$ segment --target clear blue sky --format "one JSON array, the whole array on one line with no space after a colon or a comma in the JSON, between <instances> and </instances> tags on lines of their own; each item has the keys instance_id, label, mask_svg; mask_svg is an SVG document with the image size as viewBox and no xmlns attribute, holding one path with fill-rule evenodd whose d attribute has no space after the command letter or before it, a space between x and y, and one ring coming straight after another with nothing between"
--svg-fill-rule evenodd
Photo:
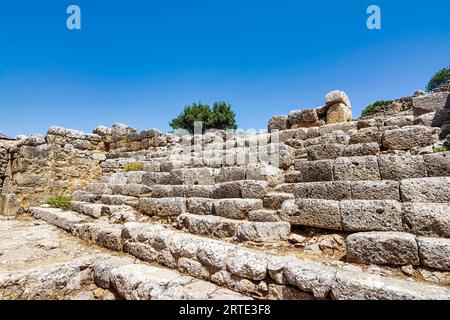
<instances>
[{"instance_id":1,"label":"clear blue sky","mask_svg":"<svg viewBox=\"0 0 450 320\"><path fill-rule=\"evenodd\" d=\"M257 0L70 0L1 0L0 5L0 131L13 136L22 133L45 133L49 126L56 125L88 131L101 124L125 123L139 129L157 128L169 130L168 123L185 105L198 100L208 103L223 99L233 104L240 128L265 128L270 117L297 108L320 106L326 93L333 89L345 89L352 100L354 117L359 116L361 109L375 100L409 95L417 89L422 89L435 71L450 64L450 1L446 0L345 0L341 1ZM366 10L369 4L378 4L382 10L382 30L372 32L366 28ZM66 8L71 4L80 5L82 12L82 31L69 31L66 27Z\"/></svg>"}]
</instances>

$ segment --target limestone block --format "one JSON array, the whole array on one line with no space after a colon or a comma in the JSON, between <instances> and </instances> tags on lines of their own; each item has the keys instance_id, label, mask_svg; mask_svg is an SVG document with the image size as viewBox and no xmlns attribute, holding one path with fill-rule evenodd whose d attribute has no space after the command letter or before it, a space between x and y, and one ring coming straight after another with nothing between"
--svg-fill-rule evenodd
<instances>
[{"instance_id":1,"label":"limestone block","mask_svg":"<svg viewBox=\"0 0 450 320\"><path fill-rule=\"evenodd\" d=\"M424 160L422 156L417 156L405 155L401 156L391 155L384 155L378 158L379 167L382 179L385 180L399 180L411 178L418 178L427 177L427 173Z\"/></svg>"},{"instance_id":2,"label":"limestone block","mask_svg":"<svg viewBox=\"0 0 450 320\"><path fill-rule=\"evenodd\" d=\"M408 232L427 237L439 237L450 238L450 204L446 203L422 203L418 202L416 203L404 203L402 206L404 229Z\"/></svg>"},{"instance_id":3,"label":"limestone block","mask_svg":"<svg viewBox=\"0 0 450 320\"><path fill-rule=\"evenodd\" d=\"M349 99L347 95L344 91L336 90L335 90L328 93L325 98L326 104L327 106L331 106L336 104L341 103L345 105L350 108L351 108L351 104Z\"/></svg>"},{"instance_id":4,"label":"limestone block","mask_svg":"<svg viewBox=\"0 0 450 320\"><path fill-rule=\"evenodd\" d=\"M366 232L364 233L357 233L349 235L346 240L347 246L347 261L352 262L368 264L407 265L419 265L418 247L415 236L407 233L397 232Z\"/></svg>"},{"instance_id":5,"label":"limestone block","mask_svg":"<svg viewBox=\"0 0 450 320\"><path fill-rule=\"evenodd\" d=\"M363 156L359 157L344 157L336 159L334 166L334 180L348 180L352 181L365 180L380 180L380 173L379 171L377 157L373 156Z\"/></svg>"},{"instance_id":6,"label":"limestone block","mask_svg":"<svg viewBox=\"0 0 450 320\"><path fill-rule=\"evenodd\" d=\"M342 218L343 229L347 231L357 232L360 231L403 231L402 220L402 214L400 202L389 200L345 200L340 202L340 211Z\"/></svg>"},{"instance_id":7,"label":"limestone block","mask_svg":"<svg viewBox=\"0 0 450 320\"><path fill-rule=\"evenodd\" d=\"M438 152L440 153L428 154L424 155L423 157L425 164L426 169L428 176L432 177L445 176L450 176L450 152Z\"/></svg>"},{"instance_id":8,"label":"limestone block","mask_svg":"<svg viewBox=\"0 0 450 320\"><path fill-rule=\"evenodd\" d=\"M351 190L352 198L356 200L375 200L380 199L391 200L395 200L400 201L399 182L397 181L389 181L385 180L375 181L368 180L364 181L353 181L351 184Z\"/></svg>"},{"instance_id":9,"label":"limestone block","mask_svg":"<svg viewBox=\"0 0 450 320\"><path fill-rule=\"evenodd\" d=\"M339 202L333 200L311 199L298 199L294 200L286 200L283 204L280 213L281 220L287 221L294 225L299 225L336 230L342 230L341 216L339 209Z\"/></svg>"},{"instance_id":10,"label":"limestone block","mask_svg":"<svg viewBox=\"0 0 450 320\"><path fill-rule=\"evenodd\" d=\"M330 160L307 161L299 160L295 162L295 169L301 172L302 176L302 182L326 181L333 181L333 169L334 161Z\"/></svg>"},{"instance_id":11,"label":"limestone block","mask_svg":"<svg viewBox=\"0 0 450 320\"><path fill-rule=\"evenodd\" d=\"M329 159L334 159L342 156L345 148L345 145L337 144L324 144L320 145L313 145L306 148L307 149L308 159L309 161Z\"/></svg>"},{"instance_id":12,"label":"limestone block","mask_svg":"<svg viewBox=\"0 0 450 320\"><path fill-rule=\"evenodd\" d=\"M262 200L258 199L218 199L215 204L215 213L220 216L231 219L245 219L250 211L264 208Z\"/></svg>"},{"instance_id":13,"label":"limestone block","mask_svg":"<svg viewBox=\"0 0 450 320\"><path fill-rule=\"evenodd\" d=\"M383 148L387 150L408 150L414 147L423 147L431 145L439 140L440 129L435 128L431 128L423 126L408 126L399 129L387 130L383 133L382 140Z\"/></svg>"},{"instance_id":14,"label":"limestone block","mask_svg":"<svg viewBox=\"0 0 450 320\"><path fill-rule=\"evenodd\" d=\"M331 124L350 121L352 120L352 113L351 108L350 108L344 104L340 103L339 103L331 105L328 109L327 113L326 122L327 124Z\"/></svg>"},{"instance_id":15,"label":"limestone block","mask_svg":"<svg viewBox=\"0 0 450 320\"><path fill-rule=\"evenodd\" d=\"M450 239L430 238L418 237L419 253L421 262L424 266L435 269L446 271L450 271Z\"/></svg>"},{"instance_id":16,"label":"limestone block","mask_svg":"<svg viewBox=\"0 0 450 320\"><path fill-rule=\"evenodd\" d=\"M402 201L407 202L450 202L450 177L429 177L431 178L408 179L402 180L400 186Z\"/></svg>"},{"instance_id":17,"label":"limestone block","mask_svg":"<svg viewBox=\"0 0 450 320\"><path fill-rule=\"evenodd\" d=\"M273 116L270 120L268 126L268 130L269 132L273 130L284 130L288 129L288 117L284 115L280 115L282 116Z\"/></svg>"},{"instance_id":18,"label":"limestone block","mask_svg":"<svg viewBox=\"0 0 450 320\"><path fill-rule=\"evenodd\" d=\"M450 100L448 92L442 92L438 93L434 93L416 97L413 98L413 112L415 117L417 117L430 112L436 111L442 109L447 106L450 106Z\"/></svg>"}]
</instances>

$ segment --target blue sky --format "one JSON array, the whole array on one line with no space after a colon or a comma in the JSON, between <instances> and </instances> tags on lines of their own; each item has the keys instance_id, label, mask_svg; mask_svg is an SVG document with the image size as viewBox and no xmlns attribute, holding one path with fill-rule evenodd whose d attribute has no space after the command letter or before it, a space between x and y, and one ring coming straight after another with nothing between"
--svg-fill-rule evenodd
<instances>
[{"instance_id":1,"label":"blue sky","mask_svg":"<svg viewBox=\"0 0 450 320\"><path fill-rule=\"evenodd\" d=\"M286 114L292 109L320 106L327 92L334 89L344 89L352 100L354 117L359 116L362 108L373 101L409 95L417 89L422 89L435 71L450 64L450 2L446 0L411 1L373 0L314 1L284 0L271 1L257 0L136 0L121 1L81 0L1 0L0 5L0 130L12 136L23 133L45 133L49 126L56 125L88 131L101 124L109 126L116 122L122 122L139 129L157 128L169 130L168 122L181 111L184 105L200 100L208 104L220 99L230 102L236 111L239 126L244 129L266 127L269 118L276 114ZM82 31L69 31L66 27L66 8L71 4L79 5L82 12ZM371 4L380 5L382 12L382 30L371 31L366 28L366 9Z\"/></svg>"}]
</instances>

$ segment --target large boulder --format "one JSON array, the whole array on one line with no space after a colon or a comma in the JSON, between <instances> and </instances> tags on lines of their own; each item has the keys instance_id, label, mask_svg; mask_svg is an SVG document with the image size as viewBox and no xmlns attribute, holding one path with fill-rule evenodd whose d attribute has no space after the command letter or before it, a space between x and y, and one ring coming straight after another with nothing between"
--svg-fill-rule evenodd
<instances>
[{"instance_id":1,"label":"large boulder","mask_svg":"<svg viewBox=\"0 0 450 320\"><path fill-rule=\"evenodd\" d=\"M350 100L346 93L343 91L337 90L336 90L329 92L326 96L325 101L326 99L326 105L329 107L336 104L343 104L350 108L351 108L351 105Z\"/></svg>"},{"instance_id":2,"label":"large boulder","mask_svg":"<svg viewBox=\"0 0 450 320\"><path fill-rule=\"evenodd\" d=\"M335 123L351 121L352 119L352 113L351 108L346 105L342 103L337 103L332 105L328 108L326 120L327 125L328 124L333 124Z\"/></svg>"}]
</instances>

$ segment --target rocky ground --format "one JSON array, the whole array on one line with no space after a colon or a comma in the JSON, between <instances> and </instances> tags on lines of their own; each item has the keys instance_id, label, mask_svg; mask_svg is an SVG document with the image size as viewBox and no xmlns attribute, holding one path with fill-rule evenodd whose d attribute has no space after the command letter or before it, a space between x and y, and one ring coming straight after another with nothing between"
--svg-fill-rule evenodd
<instances>
[{"instance_id":1,"label":"rocky ground","mask_svg":"<svg viewBox=\"0 0 450 320\"><path fill-rule=\"evenodd\" d=\"M36 220L27 216L21 216L15 220L0 220L0 299L67 300L104 300L127 299L165 300L180 299L249 299L237 293L191 277L182 275L175 271L139 262L126 254L111 253L102 248L86 244L43 221Z\"/></svg>"},{"instance_id":2,"label":"rocky ground","mask_svg":"<svg viewBox=\"0 0 450 320\"><path fill-rule=\"evenodd\" d=\"M98 258L106 256L102 249L89 246L59 230L55 227L45 222L25 217L15 220L0 220L0 298L5 299L115 299L114 294L95 285L88 266Z\"/></svg>"}]
</instances>

